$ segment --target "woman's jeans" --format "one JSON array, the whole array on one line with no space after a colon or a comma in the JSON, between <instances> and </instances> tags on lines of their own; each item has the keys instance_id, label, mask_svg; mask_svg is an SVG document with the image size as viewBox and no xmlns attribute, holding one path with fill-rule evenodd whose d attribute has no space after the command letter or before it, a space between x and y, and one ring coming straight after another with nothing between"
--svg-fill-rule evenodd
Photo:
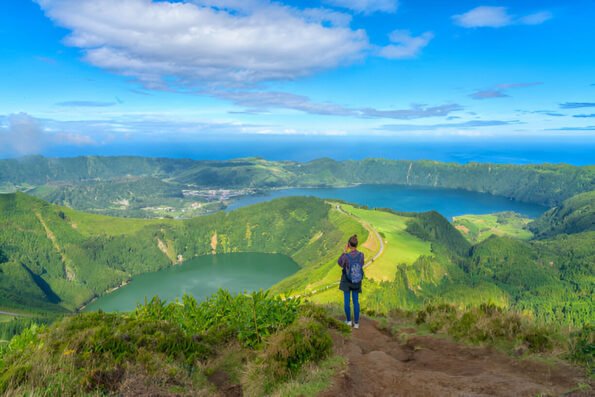
<instances>
[{"instance_id":1,"label":"woman's jeans","mask_svg":"<svg viewBox=\"0 0 595 397\"><path fill-rule=\"evenodd\" d=\"M354 322L359 324L359 316L360 308L358 296L360 294L356 291L350 291L353 299L354 313ZM350 295L350 292L344 292L344 308L347 321L351 321Z\"/></svg>"}]
</instances>

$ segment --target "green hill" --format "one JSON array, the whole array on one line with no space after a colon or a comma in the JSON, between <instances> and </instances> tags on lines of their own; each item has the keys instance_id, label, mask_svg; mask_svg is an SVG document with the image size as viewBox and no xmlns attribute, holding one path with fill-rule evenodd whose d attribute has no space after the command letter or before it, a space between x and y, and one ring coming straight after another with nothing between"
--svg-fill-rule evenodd
<instances>
[{"instance_id":1,"label":"green hill","mask_svg":"<svg viewBox=\"0 0 595 397\"><path fill-rule=\"evenodd\" d=\"M357 184L387 184L462 189L507 197L515 200L551 206L558 205L564 200L581 193L595 190L595 166L578 167L564 164L518 165L473 163L465 164L418 161L371 159L355 161L337 161L330 159L320 159L304 163L271 161L255 158L218 161L133 157L101 157L47 158L40 156L30 156L17 159L0 160L0 192L24 191L42 199L81 210L110 215L141 217L189 217L217 211L230 197L255 193L259 190L284 187L336 187ZM212 189L231 190L213 194Z\"/></svg>"},{"instance_id":2,"label":"green hill","mask_svg":"<svg viewBox=\"0 0 595 397\"><path fill-rule=\"evenodd\" d=\"M571 234L595 230L595 190L583 193L574 196L562 202L560 205L549 210L528 226L535 233L537 237L549 237L560 234Z\"/></svg>"},{"instance_id":3,"label":"green hill","mask_svg":"<svg viewBox=\"0 0 595 397\"><path fill-rule=\"evenodd\" d=\"M449 188L455 188L492 194L511 198L516 200L547 205L553 205L575 194L595 189L595 166L577 167L563 164L521 165L478 163L461 164L422 160L418 161L371 159L338 162L330 159L324 159L296 165L288 165L298 175L298 181L307 185L319 180L320 184L334 185L355 183L407 185Z\"/></svg>"},{"instance_id":4,"label":"green hill","mask_svg":"<svg viewBox=\"0 0 595 397\"><path fill-rule=\"evenodd\" d=\"M397 354L391 361L427 379L427 366L435 357L416 367L426 351L436 350L449 368L449 376L460 380L467 372L451 369L469 359L470 343L490 347L476 356L494 355L496 362L500 350L523 359L508 366L507 372L517 372L538 356L544 364L538 372L570 368L565 360L581 364L592 373L595 308L595 231L585 231L526 241L494 235L472 246L450 222L436 212L402 213L310 198L288 198L187 220L117 218L81 212L52 204L21 193L0 195L0 309L17 312L17 318L0 321L0 393L11 395L123 395L148 393L170 395L315 395L342 381L344 372L353 367L353 352L367 353L372 339L375 353L382 357ZM271 291L232 295L222 290L201 303L186 295L181 301L165 303L156 297L130 313L72 313L76 308L133 276L177 264L180 260L220 252L283 252L301 265L302 269L273 287ZM364 315L361 329L346 339L347 327L337 319L342 296L336 285L340 273L335 261L347 238L357 232L366 258L375 258L367 268L361 300ZM588 391L581 369L572 369L573 379L556 388L562 391L577 386ZM467 345L445 345L444 334ZM536 390L552 387L549 376ZM583 200L568 200L583 209ZM282 299L280 295L302 296L298 299ZM534 369L526 377L534 385ZM375 316L379 323L370 322L367 316Z\"/></svg>"},{"instance_id":5,"label":"green hill","mask_svg":"<svg viewBox=\"0 0 595 397\"><path fill-rule=\"evenodd\" d=\"M0 195L0 247L3 257L0 267L0 306L28 308L36 307L73 310L109 289L118 286L135 275L171 266L181 258L187 259L205 254L252 251L288 254L302 266L310 266L339 248L350 232L361 228L356 222L347 218L344 232L333 224L339 219L329 217L329 205L320 200L312 198L289 198L241 209L230 213L220 213L184 221L114 218L79 212L68 208L55 206L21 193Z\"/></svg>"},{"instance_id":6,"label":"green hill","mask_svg":"<svg viewBox=\"0 0 595 397\"><path fill-rule=\"evenodd\" d=\"M595 321L595 306L593 302L595 279L595 234L591 232L559 236L549 239L524 241L508 237L493 236L474 246L467 242L458 230L438 213L398 213L388 210L372 210L340 204L345 210L380 233L385 243L384 251L366 270L365 291L361 298L362 306L376 313L387 313L395 309L419 310L426 303L447 303L462 307L475 306L488 302L503 308L525 311L541 321L560 324L573 324L578 326ZM335 284L340 272L336 265L336 257L320 266L306 269L279 283L273 290L307 296L315 302L340 304L342 297L337 293ZM365 246L361 249L369 259L379 247L371 249Z\"/></svg>"},{"instance_id":7,"label":"green hill","mask_svg":"<svg viewBox=\"0 0 595 397\"><path fill-rule=\"evenodd\" d=\"M217 253L244 252L282 253L290 256L303 268L274 287L273 292L288 295L305 295L317 302L340 302L335 283L339 277L336 259L347 237L355 232L359 235L367 258L373 258L380 250L378 235L383 239L384 249L367 270L366 292L361 302L374 311L386 313L395 308L418 309L428 302L451 303L462 307L489 302L505 307L529 311L542 320L559 323L584 324L595 319L592 302L595 268L594 231L529 241L493 236L472 247L456 228L435 211L419 214L365 209L343 203L329 203L313 198L285 198L224 213L178 221L172 220L114 218L81 212L47 203L21 193L0 195L0 220L5 227L0 230L0 307L60 312L71 311L139 274L161 269L196 256Z\"/></svg>"}]
</instances>

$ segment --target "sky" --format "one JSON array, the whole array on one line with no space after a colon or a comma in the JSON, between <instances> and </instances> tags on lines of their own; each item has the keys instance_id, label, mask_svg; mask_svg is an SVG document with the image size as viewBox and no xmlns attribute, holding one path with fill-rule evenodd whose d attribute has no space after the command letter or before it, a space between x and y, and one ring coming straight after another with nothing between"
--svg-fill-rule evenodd
<instances>
[{"instance_id":1,"label":"sky","mask_svg":"<svg viewBox=\"0 0 595 397\"><path fill-rule=\"evenodd\" d=\"M0 156L42 153L48 146L66 145L85 149L123 143L165 143L249 137L366 137L425 141L540 140L578 141L595 139L595 2L590 0L456 1L428 0L336 0L288 1L244 0L2 0L0 18Z\"/></svg>"}]
</instances>

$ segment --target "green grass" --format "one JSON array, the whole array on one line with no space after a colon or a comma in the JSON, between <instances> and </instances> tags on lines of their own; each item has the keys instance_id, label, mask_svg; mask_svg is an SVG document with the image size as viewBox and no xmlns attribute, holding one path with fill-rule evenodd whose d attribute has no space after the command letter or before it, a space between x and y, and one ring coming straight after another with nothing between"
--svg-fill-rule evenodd
<instances>
[{"instance_id":1,"label":"green grass","mask_svg":"<svg viewBox=\"0 0 595 397\"><path fill-rule=\"evenodd\" d=\"M369 235L368 231L363 227L359 221L337 210L333 203L328 215L333 231L329 230L325 233L333 233L332 240L330 236L314 238L321 233L316 233L305 248L294 255L296 262L306 264L304 268L293 275L283 280L272 288L273 292L281 293L291 296L298 294L309 293L320 288L339 281L341 276L341 269L337 266L337 261L349 237L356 233L361 241L366 241ZM320 244L324 239L328 242L333 241L333 245L326 244L322 250L309 249L310 245ZM370 251L362 250L366 255L370 255ZM317 253L321 254L318 256L310 256Z\"/></svg>"},{"instance_id":2,"label":"green grass","mask_svg":"<svg viewBox=\"0 0 595 397\"><path fill-rule=\"evenodd\" d=\"M12 321L14 318L14 316L12 315L0 314L0 323L4 323Z\"/></svg>"},{"instance_id":3,"label":"green grass","mask_svg":"<svg viewBox=\"0 0 595 397\"><path fill-rule=\"evenodd\" d=\"M526 227L532 220L515 213L509 212L480 215L466 215L458 216L453 218L453 223L458 230L472 243L478 243L493 235L500 236L505 236L523 240L529 240L534 236Z\"/></svg>"},{"instance_id":4,"label":"green grass","mask_svg":"<svg viewBox=\"0 0 595 397\"><path fill-rule=\"evenodd\" d=\"M343 357L338 355L334 355L322 361L317 365L310 365L302 369L294 378L279 387L270 395L276 397L291 397L314 396L323 391L328 389L331 385L332 378L338 373L347 368L347 360Z\"/></svg>"},{"instance_id":5,"label":"green grass","mask_svg":"<svg viewBox=\"0 0 595 397\"><path fill-rule=\"evenodd\" d=\"M102 234L110 236L131 235L136 234L148 226L155 225L175 225L176 221L164 219L148 219L126 218L99 215L77 211L63 206L62 210L71 220L71 226L83 235L92 236Z\"/></svg>"},{"instance_id":6,"label":"green grass","mask_svg":"<svg viewBox=\"0 0 595 397\"><path fill-rule=\"evenodd\" d=\"M422 240L406 232L407 223L412 219L410 218L376 210L366 210L347 205L343 205L344 210L371 224L383 237L385 245L385 249L382 255L372 264L365 271L367 277L379 281L390 281L394 280L398 265L403 264L410 265L422 255L432 255L430 243Z\"/></svg>"},{"instance_id":7,"label":"green grass","mask_svg":"<svg viewBox=\"0 0 595 397\"><path fill-rule=\"evenodd\" d=\"M432 302L439 303L450 303L457 302L457 306L461 307L478 306L482 303L488 302L502 308L510 307L510 297L504 291L494 284L485 282L474 286L465 285L460 283L455 286L451 286L445 290L438 290Z\"/></svg>"}]
</instances>

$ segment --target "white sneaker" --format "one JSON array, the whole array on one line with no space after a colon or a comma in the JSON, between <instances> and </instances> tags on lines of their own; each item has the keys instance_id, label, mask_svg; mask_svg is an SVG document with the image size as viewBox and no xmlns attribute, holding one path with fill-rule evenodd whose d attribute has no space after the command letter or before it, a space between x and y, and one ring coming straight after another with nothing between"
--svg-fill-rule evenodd
<instances>
[{"instance_id":1,"label":"white sneaker","mask_svg":"<svg viewBox=\"0 0 595 397\"><path fill-rule=\"evenodd\" d=\"M350 327L354 326L353 325L351 321L345 321L345 324L349 326Z\"/></svg>"},{"instance_id":2,"label":"white sneaker","mask_svg":"<svg viewBox=\"0 0 595 397\"><path fill-rule=\"evenodd\" d=\"M354 323L353 328L358 329L359 329L359 323Z\"/></svg>"}]
</instances>

